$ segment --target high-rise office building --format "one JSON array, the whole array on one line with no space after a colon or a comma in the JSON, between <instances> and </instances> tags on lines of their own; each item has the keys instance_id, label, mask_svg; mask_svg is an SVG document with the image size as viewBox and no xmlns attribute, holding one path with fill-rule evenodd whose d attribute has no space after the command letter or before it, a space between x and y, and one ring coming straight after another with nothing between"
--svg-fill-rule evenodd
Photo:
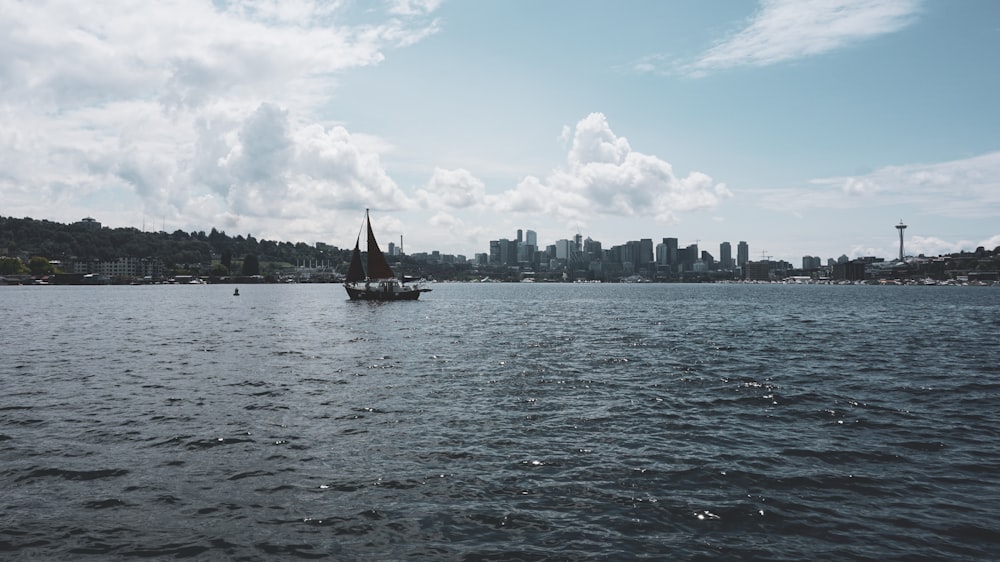
<instances>
[{"instance_id":1,"label":"high-rise office building","mask_svg":"<svg viewBox=\"0 0 1000 562\"><path fill-rule=\"evenodd\" d=\"M641 239L639 242L639 253L636 260L636 266L646 266L653 262L654 257L653 248L653 243L651 239Z\"/></svg>"},{"instance_id":2,"label":"high-rise office building","mask_svg":"<svg viewBox=\"0 0 1000 562\"><path fill-rule=\"evenodd\" d=\"M674 266L678 264L678 238L663 238L663 242L666 246L666 264Z\"/></svg>"},{"instance_id":3,"label":"high-rise office building","mask_svg":"<svg viewBox=\"0 0 1000 562\"><path fill-rule=\"evenodd\" d=\"M500 251L500 240L490 240L490 250L488 256L488 263L492 265L502 265Z\"/></svg>"},{"instance_id":4,"label":"high-rise office building","mask_svg":"<svg viewBox=\"0 0 1000 562\"><path fill-rule=\"evenodd\" d=\"M556 253L555 255L556 259L568 260L570 256L572 251L571 247L574 243L566 239L557 240L555 246Z\"/></svg>"},{"instance_id":5,"label":"high-rise office building","mask_svg":"<svg viewBox=\"0 0 1000 562\"><path fill-rule=\"evenodd\" d=\"M588 237L584 242L584 256L591 261L601 261L602 257L602 247L601 243Z\"/></svg>"},{"instance_id":6,"label":"high-rise office building","mask_svg":"<svg viewBox=\"0 0 1000 562\"><path fill-rule=\"evenodd\" d=\"M676 271L680 272L693 270L693 266L695 262L699 261L700 256L697 244L692 244L685 248L678 249L678 261L676 265Z\"/></svg>"},{"instance_id":7,"label":"high-rise office building","mask_svg":"<svg viewBox=\"0 0 1000 562\"><path fill-rule=\"evenodd\" d=\"M537 248L537 233L531 229L525 231L525 243Z\"/></svg>"},{"instance_id":8,"label":"high-rise office building","mask_svg":"<svg viewBox=\"0 0 1000 562\"><path fill-rule=\"evenodd\" d=\"M535 261L535 256L536 247L530 244L522 243L517 247L517 261L519 264L530 265Z\"/></svg>"},{"instance_id":9,"label":"high-rise office building","mask_svg":"<svg viewBox=\"0 0 1000 562\"><path fill-rule=\"evenodd\" d=\"M667 247L665 243L661 243L656 245L655 252L655 261L657 265L667 265Z\"/></svg>"},{"instance_id":10,"label":"high-rise office building","mask_svg":"<svg viewBox=\"0 0 1000 562\"><path fill-rule=\"evenodd\" d=\"M641 249L641 245L639 241L627 241L623 247L625 249L621 259L621 263L630 263L634 266L637 265L640 259Z\"/></svg>"},{"instance_id":11,"label":"high-rise office building","mask_svg":"<svg viewBox=\"0 0 1000 562\"><path fill-rule=\"evenodd\" d=\"M722 269L731 269L733 266L732 262L731 249L731 244L728 242L722 242L720 245L720 265Z\"/></svg>"},{"instance_id":12,"label":"high-rise office building","mask_svg":"<svg viewBox=\"0 0 1000 562\"><path fill-rule=\"evenodd\" d=\"M714 269L715 262L714 257L709 252L705 251L701 251L699 261L703 262L707 267L709 269Z\"/></svg>"},{"instance_id":13,"label":"high-rise office building","mask_svg":"<svg viewBox=\"0 0 1000 562\"><path fill-rule=\"evenodd\" d=\"M491 265L515 265L517 262L517 253L518 247L516 241L505 239L490 241L490 255L489 260Z\"/></svg>"},{"instance_id":14,"label":"high-rise office building","mask_svg":"<svg viewBox=\"0 0 1000 562\"><path fill-rule=\"evenodd\" d=\"M749 250L747 242L743 241L738 242L737 261L737 265L742 268L749 262Z\"/></svg>"}]
</instances>

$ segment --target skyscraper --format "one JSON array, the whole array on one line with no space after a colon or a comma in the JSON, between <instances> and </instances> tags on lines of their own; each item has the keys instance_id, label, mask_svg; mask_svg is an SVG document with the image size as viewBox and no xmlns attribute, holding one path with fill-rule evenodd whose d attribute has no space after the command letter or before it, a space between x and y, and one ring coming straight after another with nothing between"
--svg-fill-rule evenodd
<instances>
[{"instance_id":1,"label":"skyscraper","mask_svg":"<svg viewBox=\"0 0 1000 562\"><path fill-rule=\"evenodd\" d=\"M490 250L488 259L488 263L492 265L502 265L501 256L501 240L490 240Z\"/></svg>"},{"instance_id":2,"label":"skyscraper","mask_svg":"<svg viewBox=\"0 0 1000 562\"><path fill-rule=\"evenodd\" d=\"M747 242L741 240L738 244L737 261L737 265L742 268L748 263L749 259L749 250Z\"/></svg>"},{"instance_id":3,"label":"skyscraper","mask_svg":"<svg viewBox=\"0 0 1000 562\"><path fill-rule=\"evenodd\" d=\"M569 240L565 239L560 239L562 240L557 240L555 245L556 249L556 259L567 260L569 259L572 250L571 246L575 243Z\"/></svg>"},{"instance_id":4,"label":"skyscraper","mask_svg":"<svg viewBox=\"0 0 1000 562\"><path fill-rule=\"evenodd\" d=\"M653 262L654 256L654 251L652 239L644 239L639 240L639 253L636 260L636 265L641 266L645 266Z\"/></svg>"},{"instance_id":5,"label":"skyscraper","mask_svg":"<svg viewBox=\"0 0 1000 562\"><path fill-rule=\"evenodd\" d=\"M666 263L670 265L676 265L678 262L678 238L663 238L663 242L666 246Z\"/></svg>"},{"instance_id":6,"label":"skyscraper","mask_svg":"<svg viewBox=\"0 0 1000 562\"><path fill-rule=\"evenodd\" d=\"M721 268L726 269L731 269L733 266L732 262L731 249L731 244L728 242L722 242L720 245L720 260Z\"/></svg>"}]
</instances>

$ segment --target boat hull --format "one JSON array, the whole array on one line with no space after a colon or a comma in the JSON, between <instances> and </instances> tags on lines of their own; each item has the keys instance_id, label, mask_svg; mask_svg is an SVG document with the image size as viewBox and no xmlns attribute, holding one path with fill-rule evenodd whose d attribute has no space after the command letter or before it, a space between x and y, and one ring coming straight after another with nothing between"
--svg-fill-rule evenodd
<instances>
[{"instance_id":1,"label":"boat hull","mask_svg":"<svg viewBox=\"0 0 1000 562\"><path fill-rule=\"evenodd\" d=\"M430 289L415 287L409 287L401 285L373 285L345 283L345 288L348 294L350 300L362 301L396 301L417 300L421 293L429 292Z\"/></svg>"}]
</instances>

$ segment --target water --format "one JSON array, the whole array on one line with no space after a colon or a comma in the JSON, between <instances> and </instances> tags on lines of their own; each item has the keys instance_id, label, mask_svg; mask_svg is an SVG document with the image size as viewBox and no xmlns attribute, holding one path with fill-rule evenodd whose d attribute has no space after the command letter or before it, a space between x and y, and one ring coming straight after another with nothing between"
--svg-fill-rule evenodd
<instances>
[{"instance_id":1,"label":"water","mask_svg":"<svg viewBox=\"0 0 1000 562\"><path fill-rule=\"evenodd\" d=\"M59 560L148 558L397 560L832 559L985 559L1000 551L1000 339L1000 291L991 288L809 286L440 284L416 303L350 303L337 285L244 285L238 298L228 286L85 287L1 287L3 355L0 380L0 558Z\"/></svg>"}]
</instances>

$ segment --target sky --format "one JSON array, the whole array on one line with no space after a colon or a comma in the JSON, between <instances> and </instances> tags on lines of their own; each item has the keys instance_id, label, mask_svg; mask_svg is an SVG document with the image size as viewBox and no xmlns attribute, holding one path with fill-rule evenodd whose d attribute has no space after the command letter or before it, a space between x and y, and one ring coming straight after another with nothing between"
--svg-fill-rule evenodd
<instances>
[{"instance_id":1,"label":"sky","mask_svg":"<svg viewBox=\"0 0 1000 562\"><path fill-rule=\"evenodd\" d=\"M799 265L802 256L895 257L900 250L896 224L905 223L905 253L933 255L1000 245L1000 3L993 0L738 0L712 1L471 0L313 1L306 0L0 1L0 215L73 222L89 216L110 227L223 232L263 239L353 247L367 207L383 247L403 236L405 252L488 253L490 239L515 238L517 229L536 231L541 247L578 234L611 247L634 239L672 237L718 256L720 242L748 241L751 259L783 259Z\"/></svg>"}]
</instances>

